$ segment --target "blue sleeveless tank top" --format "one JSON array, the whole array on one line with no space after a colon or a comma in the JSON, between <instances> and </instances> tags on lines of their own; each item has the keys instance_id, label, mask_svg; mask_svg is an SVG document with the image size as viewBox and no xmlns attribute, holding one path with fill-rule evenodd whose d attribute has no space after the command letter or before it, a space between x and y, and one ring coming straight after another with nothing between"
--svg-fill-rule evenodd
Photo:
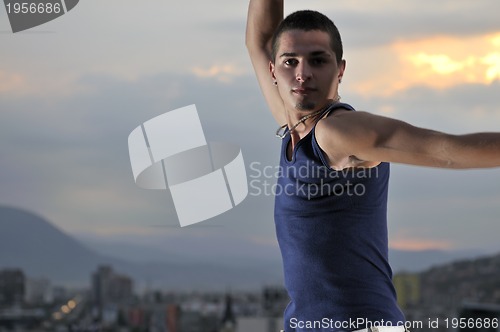
<instances>
[{"instance_id":1,"label":"blue sleeveless tank top","mask_svg":"<svg viewBox=\"0 0 500 332\"><path fill-rule=\"evenodd\" d=\"M404 324L405 318L397 304L395 291L392 281L392 271L388 263L387 200L389 173L389 163L383 163L373 168L352 168L336 172L329 166L316 140L315 127L297 143L293 151L291 161L287 157L287 148L291 140L288 134L282 141L279 173L275 202L275 227L283 261L285 285L291 300L284 312L284 331L351 331L377 325L395 326ZM338 103L325 110L325 114L339 108L354 110L349 104Z\"/></svg>"}]
</instances>

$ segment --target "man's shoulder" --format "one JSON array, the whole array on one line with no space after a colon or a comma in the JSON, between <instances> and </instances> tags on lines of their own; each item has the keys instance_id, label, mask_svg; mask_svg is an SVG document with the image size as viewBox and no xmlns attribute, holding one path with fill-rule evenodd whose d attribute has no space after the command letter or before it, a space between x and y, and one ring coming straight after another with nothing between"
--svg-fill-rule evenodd
<instances>
[{"instance_id":1,"label":"man's shoulder","mask_svg":"<svg viewBox=\"0 0 500 332\"><path fill-rule=\"evenodd\" d=\"M335 147L336 151L342 146L348 146L367 139L373 133L371 129L374 115L364 111L354 111L347 109L339 109L329 115L319 120L315 129L315 135L319 143L326 147Z\"/></svg>"},{"instance_id":2,"label":"man's shoulder","mask_svg":"<svg viewBox=\"0 0 500 332\"><path fill-rule=\"evenodd\" d=\"M340 107L318 121L316 131L331 130L335 131L337 130L341 130L346 127L358 127L367 123L373 115L370 113L364 111L360 111L344 107Z\"/></svg>"},{"instance_id":3,"label":"man's shoulder","mask_svg":"<svg viewBox=\"0 0 500 332\"><path fill-rule=\"evenodd\" d=\"M380 161L370 158L361 157L358 153L365 151L367 147L373 145L373 142L377 141L376 116L370 113L362 111L354 111L345 109L337 111L327 117L320 120L317 125L315 133L317 142L328 158L330 165L335 169L342 169L348 167L373 167L378 165Z\"/></svg>"}]
</instances>

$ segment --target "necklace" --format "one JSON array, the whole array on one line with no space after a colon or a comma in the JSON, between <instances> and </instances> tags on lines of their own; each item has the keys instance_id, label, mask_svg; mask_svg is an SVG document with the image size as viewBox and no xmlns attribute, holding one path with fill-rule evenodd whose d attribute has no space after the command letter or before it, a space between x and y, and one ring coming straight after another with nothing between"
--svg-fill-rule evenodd
<instances>
[{"instance_id":1,"label":"necklace","mask_svg":"<svg viewBox=\"0 0 500 332\"><path fill-rule=\"evenodd\" d=\"M276 137L283 139L289 134L299 125L304 122L308 119L317 115L323 112L332 105L340 100L340 96L336 96L338 97L330 104L324 108L320 109L320 110L302 117L300 118L298 122L291 127L287 132L286 129L287 125L286 123L278 128L276 132Z\"/></svg>"}]
</instances>

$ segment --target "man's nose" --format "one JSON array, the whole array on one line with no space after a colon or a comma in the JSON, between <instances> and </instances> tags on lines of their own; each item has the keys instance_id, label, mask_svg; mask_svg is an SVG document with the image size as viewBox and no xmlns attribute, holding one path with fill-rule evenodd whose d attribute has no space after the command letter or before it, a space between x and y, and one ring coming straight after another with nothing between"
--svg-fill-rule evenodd
<instances>
[{"instance_id":1,"label":"man's nose","mask_svg":"<svg viewBox=\"0 0 500 332\"><path fill-rule=\"evenodd\" d=\"M302 62L295 68L297 69L296 74L296 80L300 82L304 82L312 78L312 72L310 67L306 62Z\"/></svg>"}]
</instances>

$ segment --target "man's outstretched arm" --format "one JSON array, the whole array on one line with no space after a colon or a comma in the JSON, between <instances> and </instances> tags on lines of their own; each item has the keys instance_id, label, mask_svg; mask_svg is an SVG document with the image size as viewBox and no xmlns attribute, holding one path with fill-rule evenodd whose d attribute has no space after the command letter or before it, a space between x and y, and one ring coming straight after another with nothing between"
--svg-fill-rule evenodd
<instances>
[{"instance_id":1,"label":"man's outstretched arm","mask_svg":"<svg viewBox=\"0 0 500 332\"><path fill-rule=\"evenodd\" d=\"M467 168L477 168L500 167L500 133L478 133L463 135L452 135L440 132L416 127L401 121L364 112L345 112L326 118L319 123L316 129L317 141L327 156L331 165L336 169L340 169L351 166L350 162L354 156L356 160L378 162L383 161L433 167L462 169Z\"/></svg>"},{"instance_id":2,"label":"man's outstretched arm","mask_svg":"<svg viewBox=\"0 0 500 332\"><path fill-rule=\"evenodd\" d=\"M273 84L269 69L269 64L271 60L271 43L274 32L279 24L283 19L283 0L251 0L249 5L246 32L246 45L257 77L260 87L268 105L275 119L280 125L286 122L283 103L277 89Z\"/></svg>"}]
</instances>

